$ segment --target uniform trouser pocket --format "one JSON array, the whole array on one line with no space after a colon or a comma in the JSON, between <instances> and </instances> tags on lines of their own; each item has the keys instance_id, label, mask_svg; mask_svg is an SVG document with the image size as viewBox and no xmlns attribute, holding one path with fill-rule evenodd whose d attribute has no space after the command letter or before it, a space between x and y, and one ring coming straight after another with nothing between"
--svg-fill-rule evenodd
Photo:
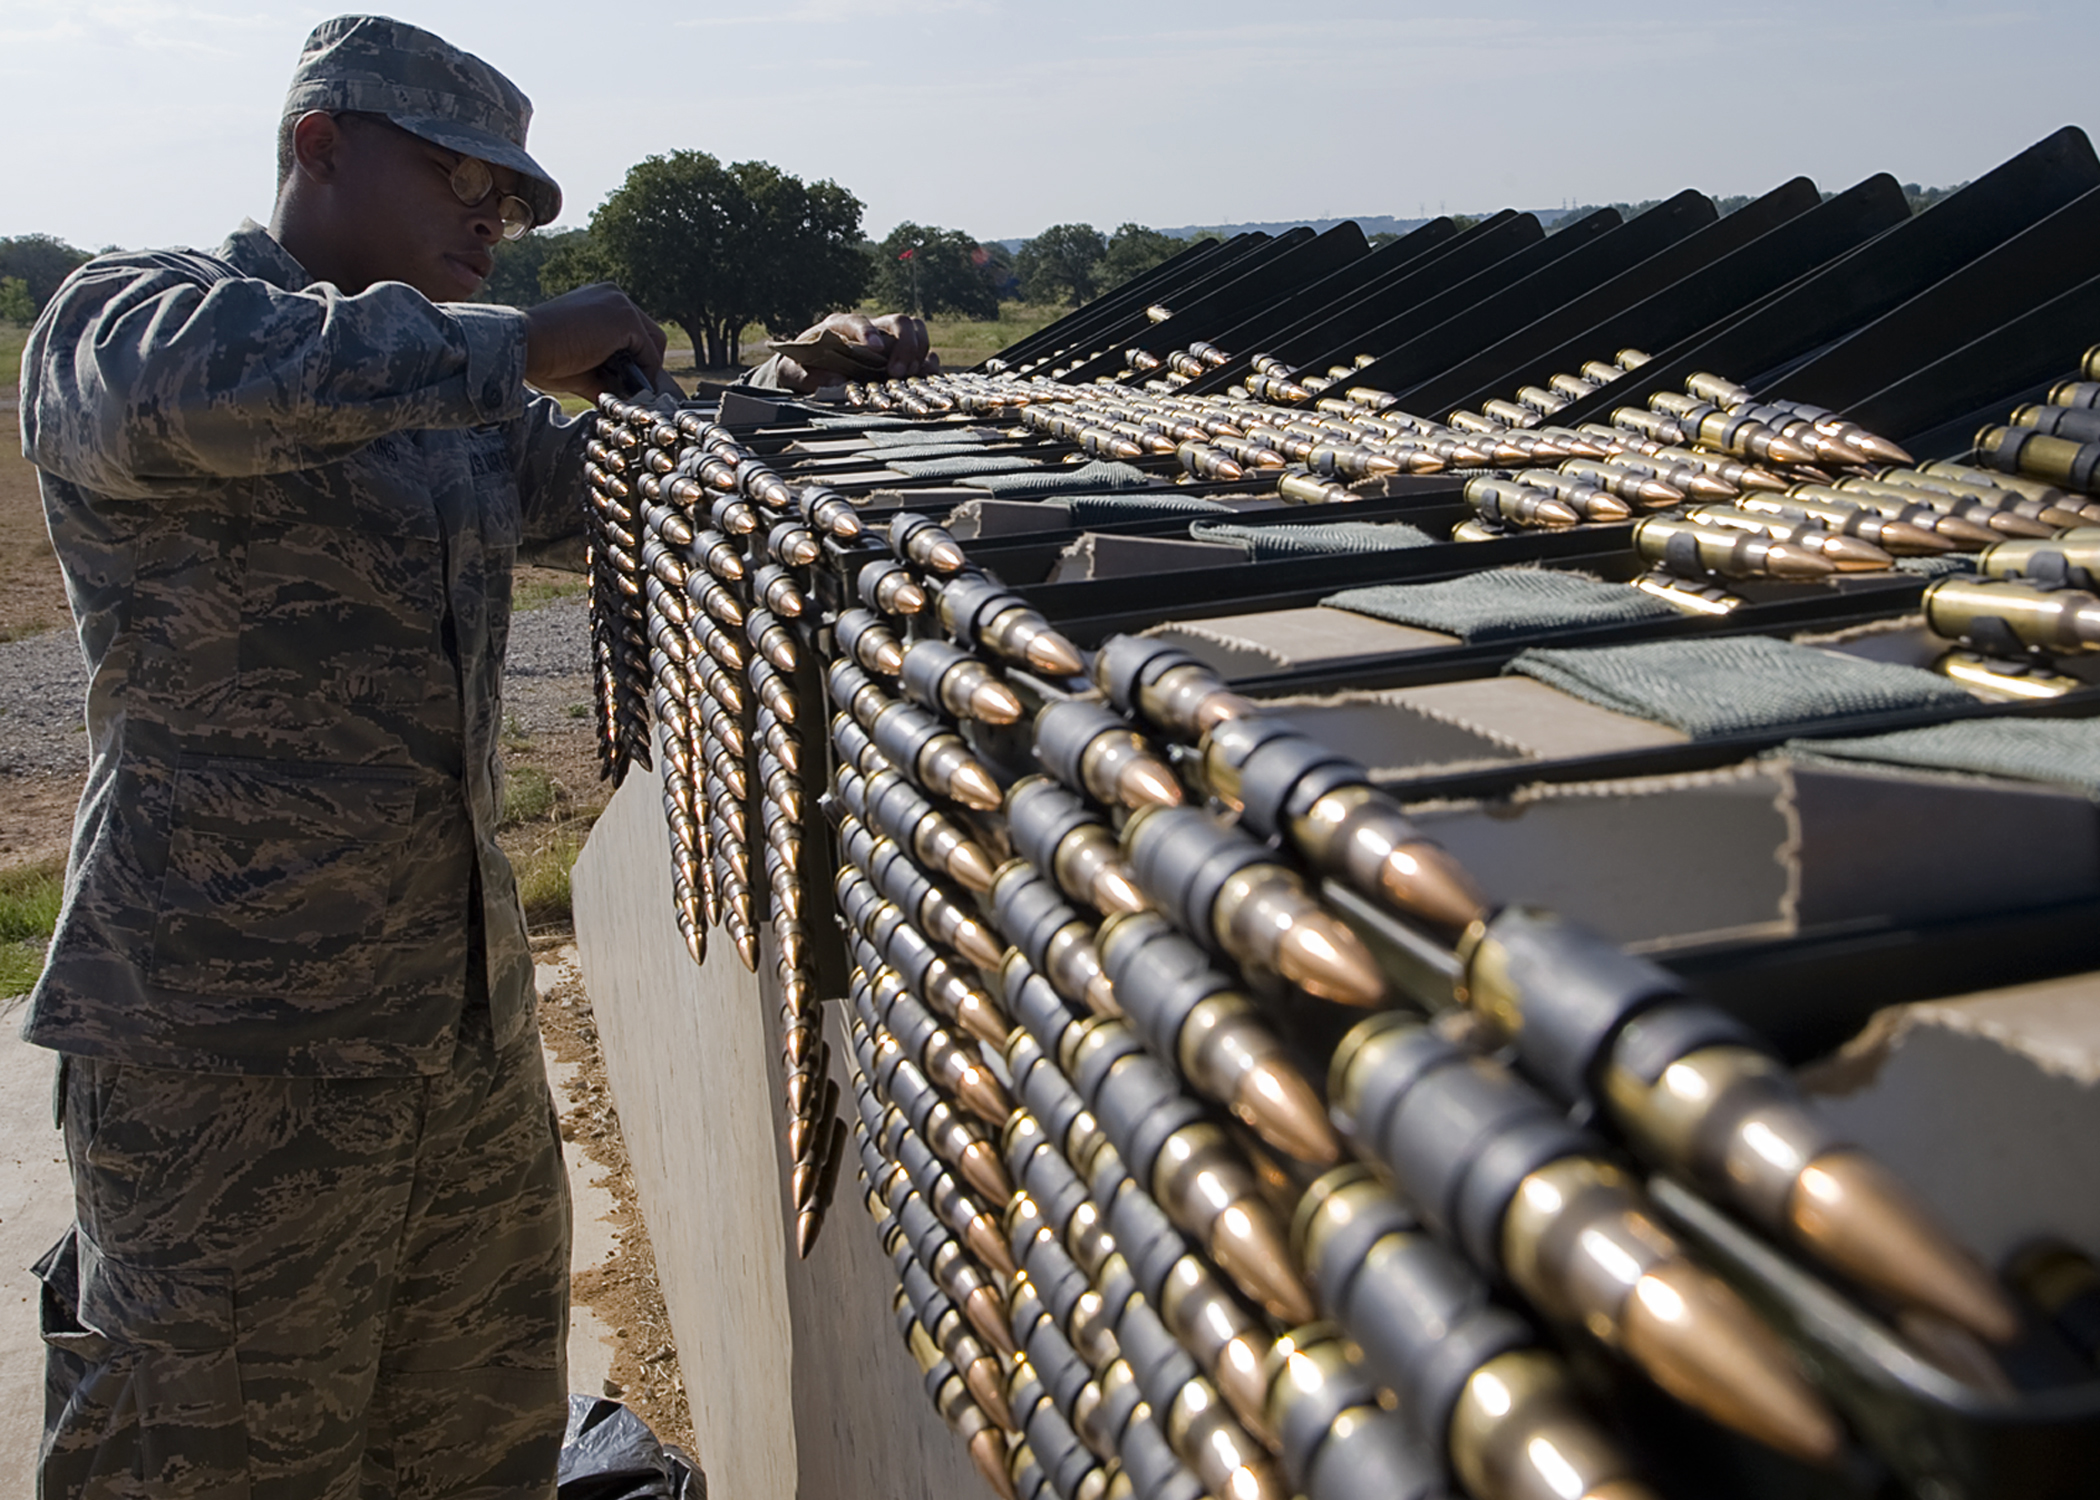
<instances>
[{"instance_id":1,"label":"uniform trouser pocket","mask_svg":"<svg viewBox=\"0 0 2100 1500\"><path fill-rule=\"evenodd\" d=\"M112 1261L76 1226L35 1267L41 1283L41 1332L47 1348L46 1421L40 1461L41 1494L91 1500L245 1500L250 1493L246 1416L234 1340L233 1298L227 1280L210 1272L179 1274L142 1270Z\"/></svg>"}]
</instances>

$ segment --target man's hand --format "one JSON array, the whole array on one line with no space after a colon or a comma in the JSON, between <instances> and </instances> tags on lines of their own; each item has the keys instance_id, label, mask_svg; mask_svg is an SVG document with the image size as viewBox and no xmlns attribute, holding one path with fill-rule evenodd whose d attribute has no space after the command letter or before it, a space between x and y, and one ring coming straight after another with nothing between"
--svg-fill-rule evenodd
<instances>
[{"instance_id":1,"label":"man's hand","mask_svg":"<svg viewBox=\"0 0 2100 1500\"><path fill-rule=\"evenodd\" d=\"M894 314L873 318L857 313L836 313L801 334L795 342L811 341L827 329L881 357L871 361L867 379L885 372L890 379L939 372L939 355L931 353L924 321L907 315ZM837 384L841 377L835 372L809 370L785 354L777 366L779 378L785 387L806 395L826 384Z\"/></svg>"},{"instance_id":2,"label":"man's hand","mask_svg":"<svg viewBox=\"0 0 2100 1500\"><path fill-rule=\"evenodd\" d=\"M627 354L653 382L661 370L667 341L665 332L612 283L599 283L582 287L526 311L527 364L526 380L538 389L595 399L608 388L621 395L632 394L604 367L617 356Z\"/></svg>"}]
</instances>

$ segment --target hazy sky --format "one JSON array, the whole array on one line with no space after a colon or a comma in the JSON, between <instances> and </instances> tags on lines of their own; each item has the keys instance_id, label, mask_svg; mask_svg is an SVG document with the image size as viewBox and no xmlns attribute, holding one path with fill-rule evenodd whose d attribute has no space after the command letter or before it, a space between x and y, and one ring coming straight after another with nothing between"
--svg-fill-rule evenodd
<instances>
[{"instance_id":1,"label":"hazy sky","mask_svg":"<svg viewBox=\"0 0 2100 1500\"><path fill-rule=\"evenodd\" d=\"M689 147L839 181L864 199L873 236L906 218L1005 239L1068 220L1186 224L1636 200L1695 186L1714 193L1760 192L1799 172L1837 189L1879 169L1931 185L1968 179L2061 125L2091 122L2100 5L1970 6L1941 0L1736 6L1498 1L1492 5L1110 0L631 0L579 5L401 0L391 12L440 32L506 70L536 101L531 148L566 188L565 223L578 223L642 156ZM0 234L47 231L84 245L213 244L245 214L268 216L275 122L301 39L333 7L240 0L194 5L167 0L0 0Z\"/></svg>"}]
</instances>

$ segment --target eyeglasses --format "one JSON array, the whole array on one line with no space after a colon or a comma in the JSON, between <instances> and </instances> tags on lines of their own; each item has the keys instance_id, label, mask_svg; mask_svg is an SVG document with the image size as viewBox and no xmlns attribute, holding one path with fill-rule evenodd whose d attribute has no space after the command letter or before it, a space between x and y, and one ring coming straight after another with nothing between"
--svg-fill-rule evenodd
<instances>
[{"instance_id":1,"label":"eyeglasses","mask_svg":"<svg viewBox=\"0 0 2100 1500\"><path fill-rule=\"evenodd\" d=\"M495 190L493 170L487 162L471 156L462 156L450 174L450 187L461 203L468 207L479 207ZM536 218L529 204L516 194L503 194L497 203L502 238L507 241L518 240L535 227Z\"/></svg>"},{"instance_id":2,"label":"eyeglasses","mask_svg":"<svg viewBox=\"0 0 2100 1500\"><path fill-rule=\"evenodd\" d=\"M480 207L496 189L493 169L489 163L477 157L459 155L456 163L449 171L449 186L461 204L469 208ZM526 200L516 194L504 194L496 201L501 237L507 241L517 241L536 226L536 215ZM379 124L400 135L406 135L428 150L450 151L408 131L383 115L360 111L342 111L335 114L335 119Z\"/></svg>"}]
</instances>

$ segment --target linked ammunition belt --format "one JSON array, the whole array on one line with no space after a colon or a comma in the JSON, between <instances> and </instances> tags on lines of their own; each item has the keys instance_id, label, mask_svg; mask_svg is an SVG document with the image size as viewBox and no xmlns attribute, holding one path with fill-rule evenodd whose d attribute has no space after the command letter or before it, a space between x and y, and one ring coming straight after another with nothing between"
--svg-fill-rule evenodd
<instances>
[{"instance_id":1,"label":"linked ammunition belt","mask_svg":"<svg viewBox=\"0 0 2100 1500\"><path fill-rule=\"evenodd\" d=\"M1649 1201L1648 1173L1686 1184L1878 1309L1911 1312L1986 1344L2016 1332L2011 1301L1877 1162L1821 1125L1767 1045L1653 965L1546 911L1494 907L1363 767L1237 692L1209 665L1164 643L1121 633L1084 652L929 516L855 490L777 430L763 444L702 408L605 399L590 450L591 633L602 766L613 781L653 767L661 782L677 921L693 959L764 967L780 1000L797 1250L809 1254L848 1160L897 1276L896 1318L932 1402L1002 1497L1277 1497L1649 1495L1639 1467L1566 1358L1599 1350L1705 1417L1810 1464L1834 1464L1851 1439L1786 1344ZM1384 392L1256 356L1240 391L1196 397L1181 389L1228 358L1199 344L1127 363L1157 387L1072 386L1027 369L848 386L849 410L919 419L1047 471L1085 459L1142 465L1156 488L1294 505L1354 506L1394 476L1468 471L1459 540L1591 527L1639 557L1629 584L1696 614L1736 610L1741 586L1891 570L1899 557L1975 557L1924 596L1955 678L2046 693L2051 658L2100 649L2100 515L2082 442L2100 367L1978 439L1979 466L1924 463L1837 413L1760 396L1711 374L1571 429L1551 417L1645 362L1633 349L1439 422L1408 415ZM1437 1018L1366 942L1356 908L1376 910L1451 966L1461 1007ZM853 430L837 418L799 433L812 453Z\"/></svg>"}]
</instances>

